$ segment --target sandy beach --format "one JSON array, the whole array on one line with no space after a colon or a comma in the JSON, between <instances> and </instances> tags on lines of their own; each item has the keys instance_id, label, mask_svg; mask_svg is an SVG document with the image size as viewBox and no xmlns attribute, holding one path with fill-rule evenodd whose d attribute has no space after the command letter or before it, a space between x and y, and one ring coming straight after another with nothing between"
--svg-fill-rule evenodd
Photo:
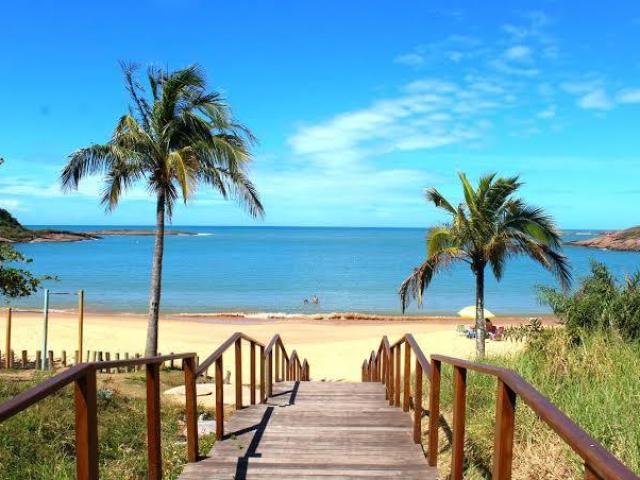
<instances>
[{"instance_id":1,"label":"sandy beach","mask_svg":"<svg viewBox=\"0 0 640 480\"><path fill-rule=\"evenodd\" d=\"M276 332L282 336L289 351L296 349L301 357L309 359L313 380L359 380L362 360L378 345L382 336L387 335L392 341L405 333L413 333L426 354L437 353L466 357L473 356L474 342L454 332L457 324L471 323L460 318L396 317L380 317L373 319L336 319L330 317L290 317L275 319L256 316L256 318L220 315L171 315L160 318L159 351L163 353L176 352L195 352L202 358L206 357L234 332L241 331L266 344ZM146 329L146 316L141 314L109 313L89 313L85 314L84 337L84 350L126 353L143 353ZM41 312L18 311L13 313L12 348L18 356L21 350L28 350L31 358L42 345L43 322ZM77 348L78 328L77 314L72 312L49 312L49 347L57 358L62 350L66 350L70 360ZM488 341L487 347L488 354L502 354L519 348L519 344L507 341L499 342ZM506 317L495 319L495 325L508 325L525 322L526 318ZM224 369L233 372L233 350L224 357ZM0 321L0 349L5 347L5 314ZM242 352L248 354L248 345Z\"/></svg>"}]
</instances>

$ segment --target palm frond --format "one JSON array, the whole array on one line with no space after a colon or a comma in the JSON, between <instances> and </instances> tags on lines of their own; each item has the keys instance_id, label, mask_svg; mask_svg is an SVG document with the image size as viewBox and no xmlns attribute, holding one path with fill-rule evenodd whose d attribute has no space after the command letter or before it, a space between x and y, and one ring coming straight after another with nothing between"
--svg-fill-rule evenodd
<instances>
[{"instance_id":1,"label":"palm frond","mask_svg":"<svg viewBox=\"0 0 640 480\"><path fill-rule=\"evenodd\" d=\"M430 257L419 266L415 268L411 275L406 278L402 283L398 292L401 300L402 312L404 314L412 299L416 299L419 307L423 305L423 294L437 272L449 266L457 257L447 252Z\"/></svg>"},{"instance_id":2,"label":"palm frond","mask_svg":"<svg viewBox=\"0 0 640 480\"><path fill-rule=\"evenodd\" d=\"M426 200L432 202L436 207L441 208L453 215L456 215L456 210L448 200L435 188L429 188L425 190L425 194Z\"/></svg>"},{"instance_id":3,"label":"palm frond","mask_svg":"<svg viewBox=\"0 0 640 480\"><path fill-rule=\"evenodd\" d=\"M112 157L112 146L108 144L101 145L95 144L88 147L77 150L69 155L67 164L63 169L61 173L60 179L63 190L67 191L77 189L81 179L88 175L92 175L106 171L109 167Z\"/></svg>"}]
</instances>

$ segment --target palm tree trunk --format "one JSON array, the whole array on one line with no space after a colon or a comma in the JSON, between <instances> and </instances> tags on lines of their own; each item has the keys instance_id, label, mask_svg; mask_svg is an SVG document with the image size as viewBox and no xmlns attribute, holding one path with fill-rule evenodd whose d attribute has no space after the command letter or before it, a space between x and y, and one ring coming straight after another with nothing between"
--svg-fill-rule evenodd
<instances>
[{"instance_id":1,"label":"palm tree trunk","mask_svg":"<svg viewBox=\"0 0 640 480\"><path fill-rule=\"evenodd\" d=\"M476 354L478 359L483 359L485 355L486 324L484 317L484 266L483 266L476 269L475 273L476 277Z\"/></svg>"},{"instance_id":2,"label":"palm tree trunk","mask_svg":"<svg viewBox=\"0 0 640 480\"><path fill-rule=\"evenodd\" d=\"M151 279L149 298L149 307L145 356L154 356L157 354L158 342L158 331L159 315L161 292L162 270L164 246L165 216L165 197L164 192L159 192L157 196L156 215L156 226L155 241L152 264Z\"/></svg>"}]
</instances>

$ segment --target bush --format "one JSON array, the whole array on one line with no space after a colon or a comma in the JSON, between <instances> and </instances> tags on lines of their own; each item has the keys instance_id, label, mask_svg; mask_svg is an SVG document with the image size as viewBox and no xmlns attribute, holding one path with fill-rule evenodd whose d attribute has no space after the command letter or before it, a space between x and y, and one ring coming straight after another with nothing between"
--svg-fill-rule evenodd
<instances>
[{"instance_id":1,"label":"bush","mask_svg":"<svg viewBox=\"0 0 640 480\"><path fill-rule=\"evenodd\" d=\"M0 424L0 480L60 479L75 479L75 417L73 387L66 387L60 391L44 399L15 416ZM109 480L141 480L147 478L146 417L146 404L144 398L110 389L100 388L98 396L98 426L100 479ZM164 401L161 409L163 478L172 479L177 477L186 461L186 447L181 434L181 420L184 416L184 408ZM40 374L33 379L24 381L0 377L0 403L44 379ZM202 440L200 446L203 453L211 447L213 440L211 436Z\"/></svg>"},{"instance_id":2,"label":"bush","mask_svg":"<svg viewBox=\"0 0 640 480\"><path fill-rule=\"evenodd\" d=\"M557 317L566 325L567 331L572 340L576 341L586 332L602 331L614 333L625 340L640 340L640 272L628 277L622 282L618 282L605 265L594 261L591 266L591 273L581 281L579 288L571 295L552 288L545 287L539 288L539 295L542 302L550 306Z\"/></svg>"}]
</instances>

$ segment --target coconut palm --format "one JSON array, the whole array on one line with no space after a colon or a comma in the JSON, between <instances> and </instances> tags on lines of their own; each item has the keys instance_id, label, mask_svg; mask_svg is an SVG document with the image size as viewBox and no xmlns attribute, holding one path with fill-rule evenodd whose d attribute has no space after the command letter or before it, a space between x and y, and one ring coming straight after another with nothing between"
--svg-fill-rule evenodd
<instances>
[{"instance_id":1,"label":"coconut palm","mask_svg":"<svg viewBox=\"0 0 640 480\"><path fill-rule=\"evenodd\" d=\"M160 306L165 220L171 219L175 204L181 199L186 203L192 198L199 184L210 186L224 197L234 196L252 216L263 216L263 208L258 193L247 175L247 166L251 159L250 147L255 141L250 131L234 120L229 107L219 93L207 91L205 78L198 65L171 72L151 67L147 70L148 91L138 82L135 65L123 65L126 88L131 98L130 111L120 117L110 140L103 144L93 144L72 153L61 174L61 183L65 190L76 189L81 179L88 175L103 174L105 183L101 201L108 211L114 209L125 192L139 181L143 182L156 199L156 227L150 286L147 336L145 353L148 357L157 353L159 310Z\"/></svg>"},{"instance_id":2,"label":"coconut palm","mask_svg":"<svg viewBox=\"0 0 640 480\"><path fill-rule=\"evenodd\" d=\"M501 279L507 260L514 255L526 255L556 275L564 289L570 285L571 275L567 259L561 252L561 237L553 221L542 209L529 206L521 199L514 196L522 184L518 177L498 178L493 174L482 177L475 190L464 173L459 173L465 201L455 208L436 188L426 189L426 200L445 211L450 218L449 222L430 229L427 235L427 258L401 285L399 290L403 313L413 297L421 307L424 292L436 273L459 261L469 265L476 279L476 352L479 358L484 357L486 332L484 318L484 295L485 269L488 264L497 280Z\"/></svg>"}]
</instances>

